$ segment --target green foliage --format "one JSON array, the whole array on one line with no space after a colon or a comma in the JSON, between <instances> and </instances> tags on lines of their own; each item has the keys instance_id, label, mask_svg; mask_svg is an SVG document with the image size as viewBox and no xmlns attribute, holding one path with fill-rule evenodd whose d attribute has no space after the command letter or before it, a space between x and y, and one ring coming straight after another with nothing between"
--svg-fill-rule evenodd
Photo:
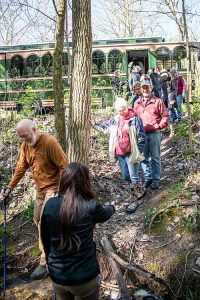
<instances>
[{"instance_id":1,"label":"green foliage","mask_svg":"<svg viewBox=\"0 0 200 300\"><path fill-rule=\"evenodd\" d=\"M11 227L7 225L6 228L6 234L7 238L9 238L11 233ZM2 227L4 226L0 227L0 239L2 243L4 232L4 228Z\"/></svg>"},{"instance_id":2,"label":"green foliage","mask_svg":"<svg viewBox=\"0 0 200 300\"><path fill-rule=\"evenodd\" d=\"M187 158L193 155L193 149L188 148L184 148L183 150L182 148L182 153L185 158Z\"/></svg>"},{"instance_id":3,"label":"green foliage","mask_svg":"<svg viewBox=\"0 0 200 300\"><path fill-rule=\"evenodd\" d=\"M40 256L41 252L39 249L39 243L38 242L31 248L30 252L29 252L32 257L36 257Z\"/></svg>"},{"instance_id":4,"label":"green foliage","mask_svg":"<svg viewBox=\"0 0 200 300\"><path fill-rule=\"evenodd\" d=\"M160 270L160 266L155 262L151 262L148 266L149 270L153 273L160 277L164 277L164 272Z\"/></svg>"},{"instance_id":5,"label":"green foliage","mask_svg":"<svg viewBox=\"0 0 200 300\"><path fill-rule=\"evenodd\" d=\"M176 126L176 129L175 134L178 139L187 138L188 136L188 127L185 121L182 121L181 123Z\"/></svg>"},{"instance_id":6,"label":"green foliage","mask_svg":"<svg viewBox=\"0 0 200 300\"><path fill-rule=\"evenodd\" d=\"M186 296L186 300L199 300L200 298L200 291L198 287L197 286L195 290L193 289L194 290L189 289Z\"/></svg>"},{"instance_id":7,"label":"green foliage","mask_svg":"<svg viewBox=\"0 0 200 300\"><path fill-rule=\"evenodd\" d=\"M15 247L12 245L11 245L9 241L11 233L11 227L7 225L6 228L6 232L7 248L7 252L10 253L15 251ZM4 251L3 238L4 240L4 229L2 225L0 228L0 255L2 255ZM1 218L2 220L2 217ZM3 223L3 220L2 221Z\"/></svg>"},{"instance_id":8,"label":"green foliage","mask_svg":"<svg viewBox=\"0 0 200 300\"><path fill-rule=\"evenodd\" d=\"M21 97L21 99L16 101L19 104L23 105L23 115L29 117L33 115L33 112L34 104L37 99L36 93L34 92L30 86L28 86L26 90L26 94Z\"/></svg>"},{"instance_id":9,"label":"green foliage","mask_svg":"<svg viewBox=\"0 0 200 300\"><path fill-rule=\"evenodd\" d=\"M66 91L64 94L64 100L65 102L69 102L70 96L70 91Z\"/></svg>"},{"instance_id":10,"label":"green foliage","mask_svg":"<svg viewBox=\"0 0 200 300\"><path fill-rule=\"evenodd\" d=\"M193 119L198 120L200 119L200 101L196 102L194 102L193 105L189 106L191 107L191 111L192 117Z\"/></svg>"},{"instance_id":11,"label":"green foliage","mask_svg":"<svg viewBox=\"0 0 200 300\"><path fill-rule=\"evenodd\" d=\"M31 219L33 217L34 205L34 201L31 201L28 205L24 210L23 213L23 217L26 219Z\"/></svg>"},{"instance_id":12,"label":"green foliage","mask_svg":"<svg viewBox=\"0 0 200 300\"><path fill-rule=\"evenodd\" d=\"M193 214L188 216L182 215L180 219L180 223L181 227L183 227L189 231L192 232L198 229L198 228L200 224L200 211L198 211L194 213Z\"/></svg>"},{"instance_id":13,"label":"green foliage","mask_svg":"<svg viewBox=\"0 0 200 300\"><path fill-rule=\"evenodd\" d=\"M102 78L98 78L96 82L96 85L99 86L105 86L107 84L106 80Z\"/></svg>"},{"instance_id":14,"label":"green foliage","mask_svg":"<svg viewBox=\"0 0 200 300\"><path fill-rule=\"evenodd\" d=\"M11 245L7 243L6 248L7 254L14 253L16 251L16 247L13 245ZM3 255L4 251L4 246L2 245L0 245L0 255Z\"/></svg>"},{"instance_id":15,"label":"green foliage","mask_svg":"<svg viewBox=\"0 0 200 300\"><path fill-rule=\"evenodd\" d=\"M176 182L178 183L173 183L169 189L169 194L170 198L175 199L181 194L184 188L184 183L182 182Z\"/></svg>"},{"instance_id":16,"label":"green foliage","mask_svg":"<svg viewBox=\"0 0 200 300\"><path fill-rule=\"evenodd\" d=\"M154 207L152 207L148 209L145 215L144 219L146 224L150 222L150 221L157 211L158 210Z\"/></svg>"}]
</instances>

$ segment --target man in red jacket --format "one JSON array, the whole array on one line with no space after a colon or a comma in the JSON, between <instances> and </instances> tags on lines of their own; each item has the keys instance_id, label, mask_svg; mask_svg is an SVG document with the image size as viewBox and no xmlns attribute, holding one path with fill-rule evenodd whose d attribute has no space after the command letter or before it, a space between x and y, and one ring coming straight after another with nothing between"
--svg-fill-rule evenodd
<instances>
[{"instance_id":1,"label":"man in red jacket","mask_svg":"<svg viewBox=\"0 0 200 300\"><path fill-rule=\"evenodd\" d=\"M152 189L157 189L160 184L161 160L161 152L160 148L161 140L161 129L162 129L168 126L169 119L167 110L162 100L152 95L152 87L150 81L146 80L141 83L141 87L143 96L134 103L134 109L136 113L142 120L145 132L146 132L147 138L144 149L144 159L141 165L143 170L145 182L144 183L144 188L147 188L151 184Z\"/></svg>"}]
</instances>

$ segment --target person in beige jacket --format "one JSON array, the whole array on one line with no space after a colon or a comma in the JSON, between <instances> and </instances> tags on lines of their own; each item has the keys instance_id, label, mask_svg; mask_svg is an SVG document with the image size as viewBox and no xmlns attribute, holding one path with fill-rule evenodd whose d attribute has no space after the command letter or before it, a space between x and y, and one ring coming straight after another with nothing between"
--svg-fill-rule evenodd
<instances>
[{"instance_id":1,"label":"person in beige jacket","mask_svg":"<svg viewBox=\"0 0 200 300\"><path fill-rule=\"evenodd\" d=\"M35 183L36 191L36 196L34 208L34 214L33 218L35 223L38 227L39 235L39 248L41 251L40 264L31 275L31 279L35 280L43 278L48 274L47 270L44 249L40 237L40 220L43 207L46 201L58 191L61 173L64 168L68 163L67 158L56 138L50 135L41 133L37 128L33 120L29 119L23 119L16 125L16 130L17 134L22 141L19 158L14 174L5 192L2 193L2 198L7 196L13 190L29 168L31 169L32 175Z\"/></svg>"}]
</instances>

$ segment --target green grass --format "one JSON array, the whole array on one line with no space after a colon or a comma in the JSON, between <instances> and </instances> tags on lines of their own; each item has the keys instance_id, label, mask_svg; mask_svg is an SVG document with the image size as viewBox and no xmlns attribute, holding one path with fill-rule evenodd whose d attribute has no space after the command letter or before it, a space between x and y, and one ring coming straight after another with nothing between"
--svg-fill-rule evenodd
<instances>
[{"instance_id":1,"label":"green grass","mask_svg":"<svg viewBox=\"0 0 200 300\"><path fill-rule=\"evenodd\" d=\"M29 253L31 256L35 258L36 257L40 256L41 252L39 249L39 243L37 242L31 249Z\"/></svg>"},{"instance_id":2,"label":"green grass","mask_svg":"<svg viewBox=\"0 0 200 300\"><path fill-rule=\"evenodd\" d=\"M169 190L169 194L170 198L174 200L175 199L183 192L184 188L184 182L180 181L181 182L174 183L170 186Z\"/></svg>"}]
</instances>

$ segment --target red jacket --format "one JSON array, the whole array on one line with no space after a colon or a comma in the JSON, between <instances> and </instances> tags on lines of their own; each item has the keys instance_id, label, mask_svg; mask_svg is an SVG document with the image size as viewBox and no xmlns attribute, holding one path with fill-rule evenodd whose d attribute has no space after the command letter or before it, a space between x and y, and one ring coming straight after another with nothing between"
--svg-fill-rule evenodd
<instances>
[{"instance_id":1,"label":"red jacket","mask_svg":"<svg viewBox=\"0 0 200 300\"><path fill-rule=\"evenodd\" d=\"M142 120L145 131L146 132L154 132L158 130L162 129L168 126L169 120L169 118L167 110L162 100L158 98L152 96L151 99L146 102L144 102L143 98L138 99L135 103L134 105L134 109L136 113Z\"/></svg>"}]
</instances>

